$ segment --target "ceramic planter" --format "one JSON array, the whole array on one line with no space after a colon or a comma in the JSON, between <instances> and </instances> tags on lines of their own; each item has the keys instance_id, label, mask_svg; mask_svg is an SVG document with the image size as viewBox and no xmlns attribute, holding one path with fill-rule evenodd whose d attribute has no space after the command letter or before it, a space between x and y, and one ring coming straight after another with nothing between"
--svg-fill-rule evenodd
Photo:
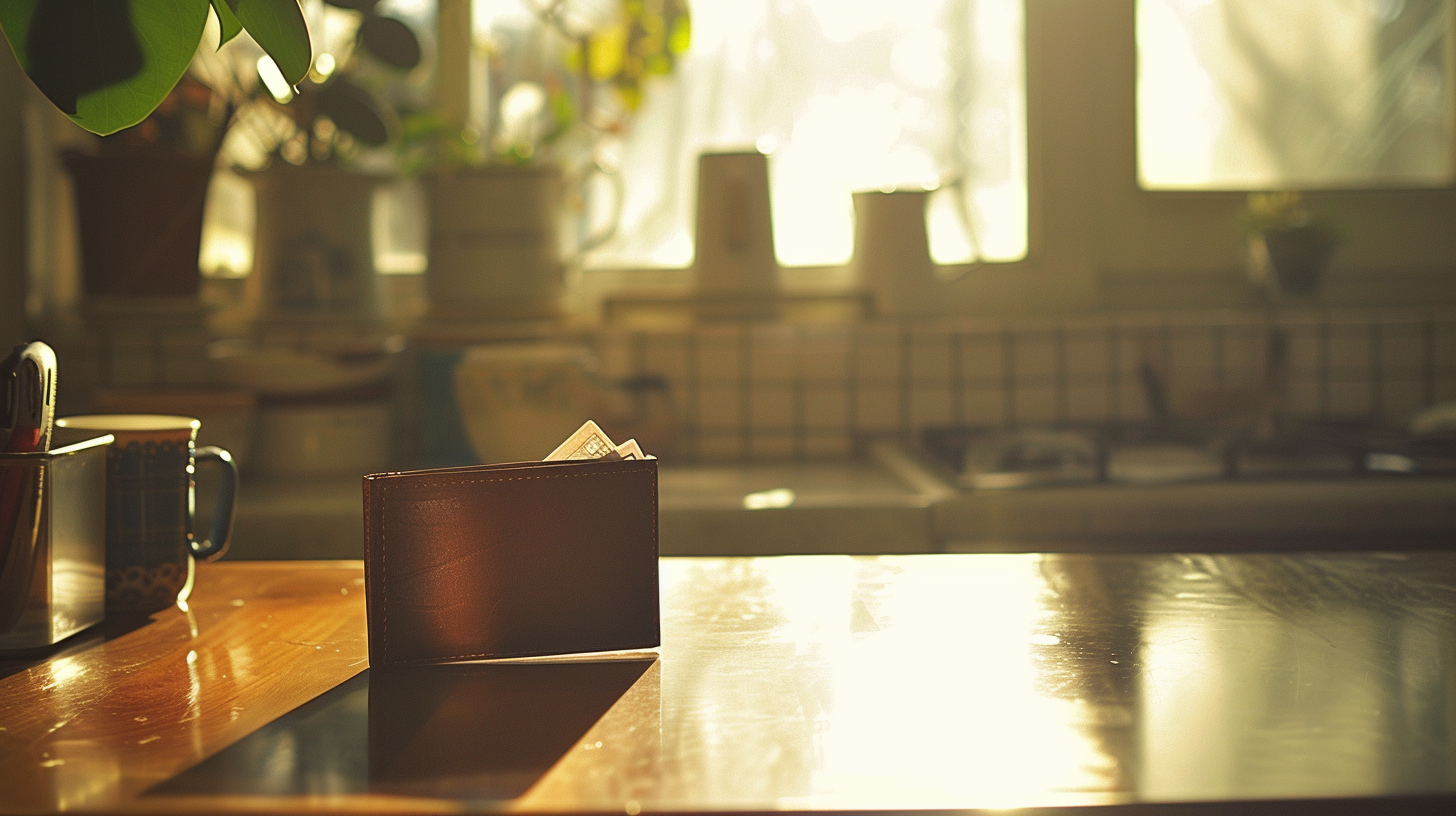
<instances>
[{"instance_id":1,"label":"ceramic planter","mask_svg":"<svg viewBox=\"0 0 1456 816\"><path fill-rule=\"evenodd\" d=\"M431 316L448 319L526 319L559 316L566 269L560 246L560 226L565 185L561 168L550 164L530 167L484 167L435 174L425 179L430 215L429 262L427 276Z\"/></svg>"},{"instance_id":2,"label":"ceramic planter","mask_svg":"<svg viewBox=\"0 0 1456 816\"><path fill-rule=\"evenodd\" d=\"M292 166L279 164L253 176L257 205L255 266L250 295L260 314L272 318L333 316L372 319L380 317L379 279L374 266L371 222L374 191L385 181L381 177L332 166Z\"/></svg>"}]
</instances>

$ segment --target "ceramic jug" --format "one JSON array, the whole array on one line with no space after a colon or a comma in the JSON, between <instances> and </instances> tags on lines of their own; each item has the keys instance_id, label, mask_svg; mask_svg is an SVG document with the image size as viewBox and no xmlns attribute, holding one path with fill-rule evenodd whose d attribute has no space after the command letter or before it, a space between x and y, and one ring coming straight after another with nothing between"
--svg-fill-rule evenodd
<instances>
[{"instance_id":1,"label":"ceramic jug","mask_svg":"<svg viewBox=\"0 0 1456 816\"><path fill-rule=\"evenodd\" d=\"M930 255L926 221L926 207L931 191L921 188L855 192L853 198L855 212L854 247L851 270L855 280L873 295L876 313L881 316L902 316L935 314L945 311L947 282L940 277Z\"/></svg>"}]
</instances>

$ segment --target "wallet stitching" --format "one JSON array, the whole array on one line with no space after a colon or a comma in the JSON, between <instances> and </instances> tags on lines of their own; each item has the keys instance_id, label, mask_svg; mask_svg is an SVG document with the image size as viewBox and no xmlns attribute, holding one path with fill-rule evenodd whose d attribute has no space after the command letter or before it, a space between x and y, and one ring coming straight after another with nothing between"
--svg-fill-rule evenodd
<instances>
[{"instance_id":1,"label":"wallet stitching","mask_svg":"<svg viewBox=\"0 0 1456 816\"><path fill-rule=\"evenodd\" d=\"M529 475L525 476L505 476L447 480L427 482L427 486L435 487L539 479L597 476L608 476L620 474L648 473L648 468L630 468L619 471ZM386 526L381 516L378 524L380 572L379 580L380 592L380 655L387 661L387 647L388 595L385 582L387 551L384 538ZM427 661L451 660L496 657L495 653L482 653L449 655L427 658ZM658 534L658 493L655 479L652 486L654 544L656 549ZM382 501L384 492L391 488L388 482L379 483ZM381 501L381 507L387 507L389 503ZM368 511L368 501L366 496L366 519Z\"/></svg>"},{"instance_id":2,"label":"wallet stitching","mask_svg":"<svg viewBox=\"0 0 1456 816\"><path fill-rule=\"evenodd\" d=\"M614 471L605 473L593 472L501 477L489 478L459 479L427 482L431 486L449 486L467 484L477 484L495 482L524 480L600 476L613 476L622 473L645 473L647 469L630 469L618 472Z\"/></svg>"}]
</instances>

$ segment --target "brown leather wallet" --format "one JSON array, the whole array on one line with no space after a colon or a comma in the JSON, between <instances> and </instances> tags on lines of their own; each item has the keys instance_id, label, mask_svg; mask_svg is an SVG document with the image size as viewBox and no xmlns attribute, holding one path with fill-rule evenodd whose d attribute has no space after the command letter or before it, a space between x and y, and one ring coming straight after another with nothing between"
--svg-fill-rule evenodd
<instances>
[{"instance_id":1,"label":"brown leather wallet","mask_svg":"<svg viewBox=\"0 0 1456 816\"><path fill-rule=\"evenodd\" d=\"M660 642L657 557L657 461L649 460L536 462L375 474L364 477L365 563L369 658L372 666L400 665L656 647Z\"/></svg>"}]
</instances>

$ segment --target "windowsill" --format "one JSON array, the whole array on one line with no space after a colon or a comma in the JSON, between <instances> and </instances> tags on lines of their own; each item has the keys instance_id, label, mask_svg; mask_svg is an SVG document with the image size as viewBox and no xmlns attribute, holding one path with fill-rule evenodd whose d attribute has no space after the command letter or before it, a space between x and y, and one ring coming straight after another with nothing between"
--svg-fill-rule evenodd
<instances>
[{"instance_id":1,"label":"windowsill","mask_svg":"<svg viewBox=\"0 0 1456 816\"><path fill-rule=\"evenodd\" d=\"M1097 274L1084 302L1051 309L1043 302L1014 294L1048 289L1047 272L1025 262L941 268L960 278L947 286L948 317L993 318L1001 322L1042 318L1049 314L1092 315L1110 312L1240 310L1254 311L1295 303L1270 296L1268 290L1251 281L1245 269L1233 266L1213 269L1111 269ZM587 328L610 325L631 328L692 323L692 268L596 268L577 273L572 280L566 303L572 326ZM1297 305L1330 309L1446 307L1456 305L1456 269L1437 267L1357 268L1337 266L1329 270L1319 295ZM784 322L845 322L858 319L868 312L863 290L855 285L848 267L784 267L780 274ZM243 336L250 326L244 300L245 279L204 279L204 300L210 303L209 326L215 336ZM424 275L391 275L383 278L393 313L389 323L406 332L427 313ZM624 309L651 312L645 320L610 320L607 313Z\"/></svg>"}]
</instances>

